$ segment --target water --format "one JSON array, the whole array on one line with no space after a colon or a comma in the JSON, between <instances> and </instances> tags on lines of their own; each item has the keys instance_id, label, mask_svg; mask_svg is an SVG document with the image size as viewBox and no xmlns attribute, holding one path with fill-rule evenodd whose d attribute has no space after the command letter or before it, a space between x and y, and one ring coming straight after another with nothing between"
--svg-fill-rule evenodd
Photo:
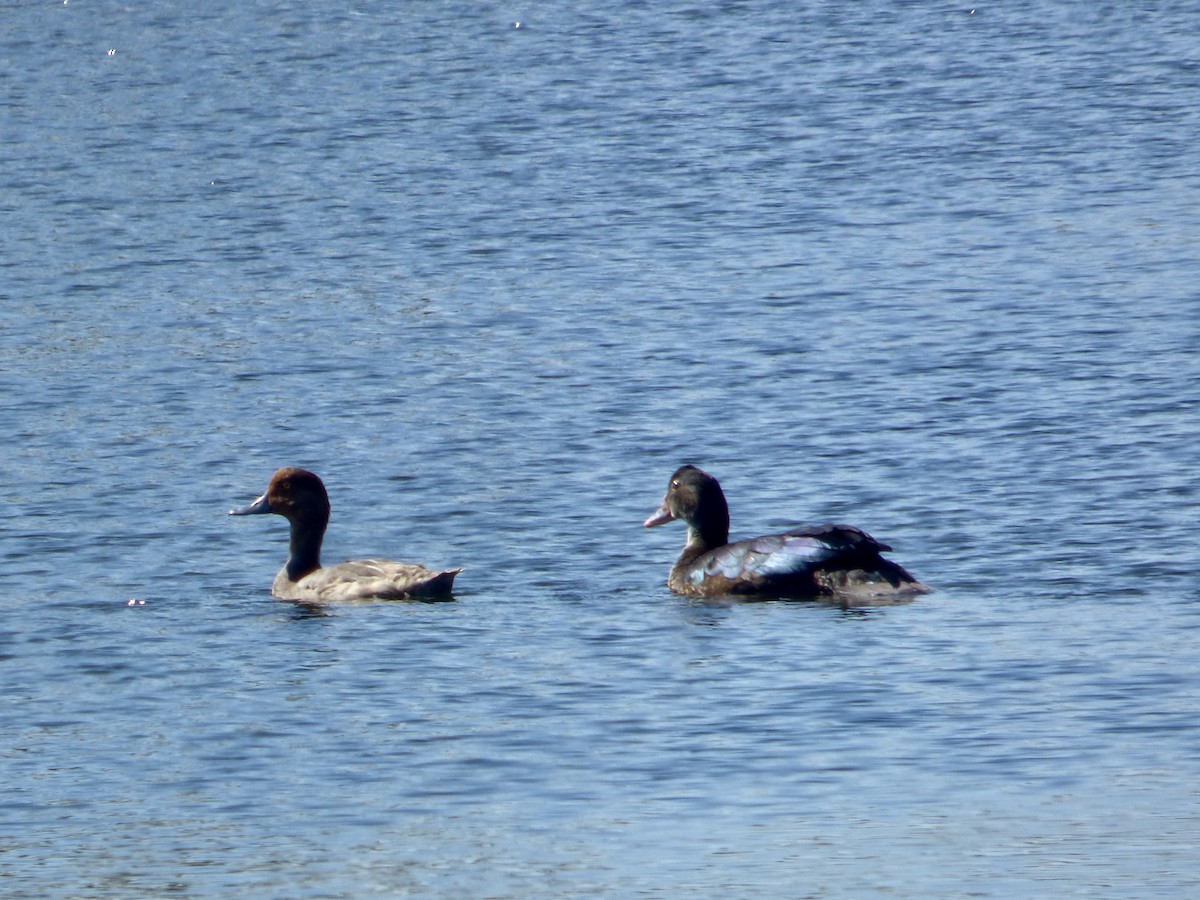
<instances>
[{"instance_id":1,"label":"water","mask_svg":"<svg viewBox=\"0 0 1200 900\"><path fill-rule=\"evenodd\" d=\"M8 897L726 896L1192 896L1198 887L1200 599L1194 531L1198 312L1195 273L1200 4L805 4L508 4L122 6L73 1L9 6L1 39L0 426L10 438L0 464L3 720L0 890ZM939 591L908 606L846 610L801 603L691 605L664 588L681 529L641 530L674 467L688 460L722 479L738 536L824 519L855 522L896 547L895 558ZM268 597L286 545L282 521L228 519L284 463L322 474L335 506L325 558L377 555L465 568L454 604L368 604L313 613Z\"/></svg>"}]
</instances>

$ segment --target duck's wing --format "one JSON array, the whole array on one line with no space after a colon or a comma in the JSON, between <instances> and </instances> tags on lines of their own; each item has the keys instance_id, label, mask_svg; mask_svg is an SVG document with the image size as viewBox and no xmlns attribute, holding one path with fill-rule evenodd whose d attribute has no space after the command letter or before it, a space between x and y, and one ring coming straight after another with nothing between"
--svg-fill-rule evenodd
<instances>
[{"instance_id":1,"label":"duck's wing","mask_svg":"<svg viewBox=\"0 0 1200 900\"><path fill-rule=\"evenodd\" d=\"M729 544L711 551L704 560L703 569L705 577L723 577L729 579L767 579L802 575L823 567L860 564L878 559L879 552L892 549L854 526L829 524L816 527L795 529L784 533L762 536Z\"/></svg>"},{"instance_id":2,"label":"duck's wing","mask_svg":"<svg viewBox=\"0 0 1200 900\"><path fill-rule=\"evenodd\" d=\"M379 560L356 560L320 569L299 581L298 586L319 602L341 602L373 599L386 600L449 597L452 591L454 578L462 569L444 570L431 570L419 565Z\"/></svg>"}]
</instances>

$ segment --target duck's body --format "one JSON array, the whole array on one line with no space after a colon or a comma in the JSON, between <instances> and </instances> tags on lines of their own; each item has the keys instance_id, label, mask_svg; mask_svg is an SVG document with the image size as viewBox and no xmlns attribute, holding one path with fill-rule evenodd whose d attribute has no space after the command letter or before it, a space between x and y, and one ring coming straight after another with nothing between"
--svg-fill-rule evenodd
<instances>
[{"instance_id":1,"label":"duck's body","mask_svg":"<svg viewBox=\"0 0 1200 900\"><path fill-rule=\"evenodd\" d=\"M454 578L461 569L434 571L419 565L377 560L351 561L323 568L320 563L320 551L330 512L328 496L319 477L306 470L291 467L279 469L273 476L266 492L251 505L230 511L231 516L272 513L287 517L291 528L288 561L273 581L272 594L281 599L314 603L330 603L372 599L388 600L421 598L426 599L445 598L451 594Z\"/></svg>"},{"instance_id":2,"label":"duck's body","mask_svg":"<svg viewBox=\"0 0 1200 900\"><path fill-rule=\"evenodd\" d=\"M285 566L274 579L271 592L276 598L313 603L330 603L366 600L447 599L452 593L454 577L461 569L432 571L420 565L378 560L362 560L345 562L316 570L296 580L292 580Z\"/></svg>"},{"instance_id":3,"label":"duck's body","mask_svg":"<svg viewBox=\"0 0 1200 900\"><path fill-rule=\"evenodd\" d=\"M728 506L718 481L690 464L675 471L660 508L643 524L650 528L678 518L688 525L687 544L669 574L668 586L679 595L699 597L742 595L766 597L829 598L878 602L899 599L930 590L901 567L879 554L892 549L854 526L833 524L801 529L728 543Z\"/></svg>"}]
</instances>

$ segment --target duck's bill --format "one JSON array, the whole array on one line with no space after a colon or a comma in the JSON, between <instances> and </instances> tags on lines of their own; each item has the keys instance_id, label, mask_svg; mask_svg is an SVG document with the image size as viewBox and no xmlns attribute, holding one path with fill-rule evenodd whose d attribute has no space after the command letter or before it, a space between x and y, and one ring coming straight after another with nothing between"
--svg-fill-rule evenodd
<instances>
[{"instance_id":1,"label":"duck's bill","mask_svg":"<svg viewBox=\"0 0 1200 900\"><path fill-rule=\"evenodd\" d=\"M644 527L649 528L657 526L673 520L674 518L667 505L666 498L657 511L644 521Z\"/></svg>"},{"instance_id":2,"label":"duck's bill","mask_svg":"<svg viewBox=\"0 0 1200 900\"><path fill-rule=\"evenodd\" d=\"M236 516L271 513L273 511L271 507L266 494L264 494L252 503L244 507L231 510L229 514Z\"/></svg>"}]
</instances>

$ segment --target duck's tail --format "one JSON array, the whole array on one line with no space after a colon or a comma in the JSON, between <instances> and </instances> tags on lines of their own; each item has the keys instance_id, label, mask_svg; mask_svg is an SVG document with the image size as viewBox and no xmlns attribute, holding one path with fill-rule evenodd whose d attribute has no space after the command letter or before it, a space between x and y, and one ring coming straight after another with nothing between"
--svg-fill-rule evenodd
<instances>
[{"instance_id":1,"label":"duck's tail","mask_svg":"<svg viewBox=\"0 0 1200 900\"><path fill-rule=\"evenodd\" d=\"M410 590L410 596L424 598L437 598L450 596L453 591L453 583L456 576L463 569L457 568L452 570L445 570L437 572L417 586Z\"/></svg>"},{"instance_id":2,"label":"duck's tail","mask_svg":"<svg viewBox=\"0 0 1200 900\"><path fill-rule=\"evenodd\" d=\"M825 569L814 572L814 579L824 591L836 597L865 602L901 602L932 591L932 587L920 582L902 567L890 560L878 558L871 565L858 568Z\"/></svg>"}]
</instances>

